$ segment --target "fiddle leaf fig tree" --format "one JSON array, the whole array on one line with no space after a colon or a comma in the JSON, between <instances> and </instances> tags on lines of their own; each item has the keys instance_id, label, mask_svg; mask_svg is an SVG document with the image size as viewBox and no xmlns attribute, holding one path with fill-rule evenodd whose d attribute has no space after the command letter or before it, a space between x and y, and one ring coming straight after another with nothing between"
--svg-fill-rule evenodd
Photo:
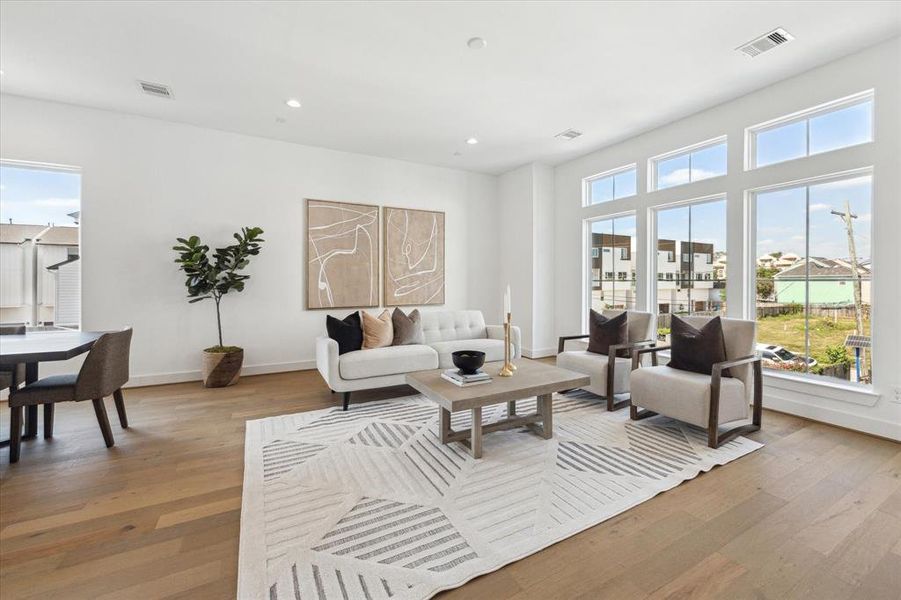
<instances>
[{"instance_id":1,"label":"fiddle leaf fig tree","mask_svg":"<svg viewBox=\"0 0 901 600\"><path fill-rule=\"evenodd\" d=\"M230 292L241 292L250 276L239 272L249 265L249 257L258 255L261 249L263 229L257 227L243 227L240 233L233 234L236 243L220 248L216 248L210 257L210 247L202 242L196 234L186 238L176 238L179 244L172 248L179 254L175 261L186 276L185 282L190 304L211 298L215 302L219 345L206 350L213 352L230 352L238 349L223 346L220 306L221 298Z\"/></svg>"}]
</instances>

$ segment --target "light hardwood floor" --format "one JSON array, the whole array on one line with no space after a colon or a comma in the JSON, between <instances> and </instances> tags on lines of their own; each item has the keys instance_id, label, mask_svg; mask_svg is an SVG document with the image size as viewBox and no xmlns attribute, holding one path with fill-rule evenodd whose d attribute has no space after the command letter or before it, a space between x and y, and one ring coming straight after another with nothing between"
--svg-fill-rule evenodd
<instances>
[{"instance_id":1,"label":"light hardwood floor","mask_svg":"<svg viewBox=\"0 0 901 600\"><path fill-rule=\"evenodd\" d=\"M205 390L195 383L125 390L131 428L123 432L113 417L116 447L105 450L90 402L58 406L55 439L24 442L20 463L9 466L7 450L0 450L0 595L5 600L17 598L233 598L235 593L245 420L339 405L340 397L331 395L315 371L247 377L228 389ZM763 430L750 437L766 443L765 448L686 483L600 525L441 596L442 600L529 598L629 599L634 598L901 598L901 445L765 410ZM405 393L403 388L358 395L365 401ZM9 416L4 403L1 424L6 438Z\"/></svg>"}]
</instances>

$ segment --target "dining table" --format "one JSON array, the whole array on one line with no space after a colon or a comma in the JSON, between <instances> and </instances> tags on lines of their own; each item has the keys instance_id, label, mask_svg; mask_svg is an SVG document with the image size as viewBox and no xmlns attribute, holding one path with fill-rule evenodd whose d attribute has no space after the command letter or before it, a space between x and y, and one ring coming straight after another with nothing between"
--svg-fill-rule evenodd
<instances>
[{"instance_id":1,"label":"dining table","mask_svg":"<svg viewBox=\"0 0 901 600\"><path fill-rule=\"evenodd\" d=\"M0 366L7 367L25 363L25 385L37 381L39 376L39 364L43 362L62 361L73 358L90 350L102 332L94 332L71 330L57 330L53 331L32 331L22 334L4 335L0 336ZM25 430L22 439L32 439L37 436L38 426L38 405L26 406L25 421ZM14 388L23 382L13 381ZM3 440L0 445L7 445L9 440Z\"/></svg>"}]
</instances>

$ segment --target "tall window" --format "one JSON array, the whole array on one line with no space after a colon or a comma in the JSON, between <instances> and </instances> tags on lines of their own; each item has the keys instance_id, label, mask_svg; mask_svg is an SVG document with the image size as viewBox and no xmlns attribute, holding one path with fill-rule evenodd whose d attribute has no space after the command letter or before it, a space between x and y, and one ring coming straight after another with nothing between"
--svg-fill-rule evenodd
<instances>
[{"instance_id":1,"label":"tall window","mask_svg":"<svg viewBox=\"0 0 901 600\"><path fill-rule=\"evenodd\" d=\"M591 301L591 308L599 311L605 309L634 309L636 300L636 274L637 260L636 219L634 215L590 221L589 262Z\"/></svg>"},{"instance_id":2,"label":"tall window","mask_svg":"<svg viewBox=\"0 0 901 600\"><path fill-rule=\"evenodd\" d=\"M651 189L658 190L694 182L727 174L727 143L725 137L717 139L650 159L650 171L652 175Z\"/></svg>"},{"instance_id":3,"label":"tall window","mask_svg":"<svg viewBox=\"0 0 901 600\"><path fill-rule=\"evenodd\" d=\"M591 205L637 195L637 171L635 165L627 166L587 178L584 182L585 188L585 205Z\"/></svg>"},{"instance_id":4,"label":"tall window","mask_svg":"<svg viewBox=\"0 0 901 600\"><path fill-rule=\"evenodd\" d=\"M749 129L749 168L755 168L830 151L872 141L873 137L873 96L871 92L866 92L813 109Z\"/></svg>"},{"instance_id":5,"label":"tall window","mask_svg":"<svg viewBox=\"0 0 901 600\"><path fill-rule=\"evenodd\" d=\"M79 234L81 177L78 171L14 162L2 162L0 166L0 324L25 324L32 328L78 328L80 324L80 265Z\"/></svg>"},{"instance_id":6,"label":"tall window","mask_svg":"<svg viewBox=\"0 0 901 600\"><path fill-rule=\"evenodd\" d=\"M726 293L726 199L713 200L656 210L657 248L657 287L656 304L660 315L658 327L669 328L670 314L725 315Z\"/></svg>"},{"instance_id":7,"label":"tall window","mask_svg":"<svg viewBox=\"0 0 901 600\"><path fill-rule=\"evenodd\" d=\"M872 271L870 239L872 200L872 180L869 174L758 192L753 195L756 218L756 309L759 347L766 367L861 382L871 382L870 328Z\"/></svg>"}]
</instances>

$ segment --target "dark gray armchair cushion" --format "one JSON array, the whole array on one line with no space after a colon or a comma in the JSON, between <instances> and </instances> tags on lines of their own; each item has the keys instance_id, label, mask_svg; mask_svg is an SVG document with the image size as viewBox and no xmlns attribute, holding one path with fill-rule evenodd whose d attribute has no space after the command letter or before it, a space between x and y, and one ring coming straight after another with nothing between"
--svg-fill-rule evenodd
<instances>
[{"instance_id":1,"label":"dark gray armchair cushion","mask_svg":"<svg viewBox=\"0 0 901 600\"><path fill-rule=\"evenodd\" d=\"M628 339L628 316L625 311L611 319L592 309L590 313L589 324L589 340L587 351L593 353L608 355L610 346L624 344ZM629 356L621 351L619 356Z\"/></svg>"},{"instance_id":2,"label":"dark gray armchair cushion","mask_svg":"<svg viewBox=\"0 0 901 600\"><path fill-rule=\"evenodd\" d=\"M688 324L677 316L673 314L671 325L671 359L668 366L675 369L711 375L713 364L727 360L722 324L719 316L712 319L699 329ZM727 369L720 374L725 377L731 376Z\"/></svg>"}]
</instances>

